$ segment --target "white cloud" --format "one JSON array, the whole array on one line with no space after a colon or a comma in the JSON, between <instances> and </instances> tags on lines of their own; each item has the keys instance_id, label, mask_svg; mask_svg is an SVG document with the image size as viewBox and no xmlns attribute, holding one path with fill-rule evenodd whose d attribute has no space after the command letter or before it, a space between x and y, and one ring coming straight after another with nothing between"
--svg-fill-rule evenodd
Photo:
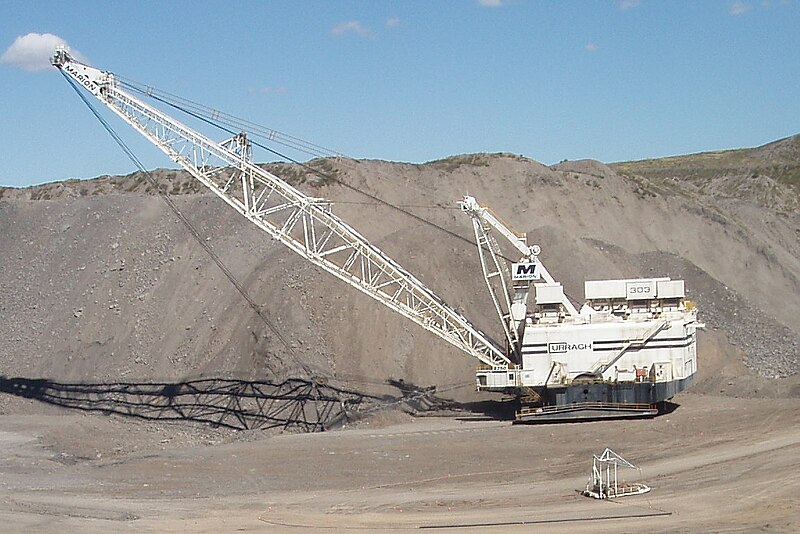
<instances>
[{"instance_id":1,"label":"white cloud","mask_svg":"<svg viewBox=\"0 0 800 534\"><path fill-rule=\"evenodd\" d=\"M751 6L741 1L737 1L732 4L729 11L732 16L738 16L743 14L751 10Z\"/></svg>"},{"instance_id":2,"label":"white cloud","mask_svg":"<svg viewBox=\"0 0 800 534\"><path fill-rule=\"evenodd\" d=\"M479 0L479 4L486 7L499 7L503 5L503 0Z\"/></svg>"},{"instance_id":3,"label":"white cloud","mask_svg":"<svg viewBox=\"0 0 800 534\"><path fill-rule=\"evenodd\" d=\"M336 25L332 30L332 35L344 35L349 33L353 33L362 37L374 37L374 33L366 27L362 26L359 21L348 21Z\"/></svg>"},{"instance_id":4,"label":"white cloud","mask_svg":"<svg viewBox=\"0 0 800 534\"><path fill-rule=\"evenodd\" d=\"M397 27L400 23L400 19L397 17L392 17L386 20L386 26L391 28L393 27Z\"/></svg>"},{"instance_id":5,"label":"white cloud","mask_svg":"<svg viewBox=\"0 0 800 534\"><path fill-rule=\"evenodd\" d=\"M57 46L63 46L69 49L67 42L61 37L48 33L41 34L37 33L30 33L17 37L0 58L0 63L12 65L28 71L40 71L53 69L49 61ZM85 62L85 58L77 51L71 50L71 54L77 59Z\"/></svg>"},{"instance_id":6,"label":"white cloud","mask_svg":"<svg viewBox=\"0 0 800 534\"><path fill-rule=\"evenodd\" d=\"M626 10L639 7L640 5L640 0L618 0L617 4L620 10Z\"/></svg>"},{"instance_id":7,"label":"white cloud","mask_svg":"<svg viewBox=\"0 0 800 534\"><path fill-rule=\"evenodd\" d=\"M589 52L597 52L600 48L598 44L593 42L590 42L586 44L585 49Z\"/></svg>"}]
</instances>

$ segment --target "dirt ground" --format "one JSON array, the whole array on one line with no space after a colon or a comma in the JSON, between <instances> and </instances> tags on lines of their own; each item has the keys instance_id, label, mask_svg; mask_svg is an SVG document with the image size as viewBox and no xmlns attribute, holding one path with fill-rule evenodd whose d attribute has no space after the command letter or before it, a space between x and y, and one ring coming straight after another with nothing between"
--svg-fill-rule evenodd
<instances>
[{"instance_id":1,"label":"dirt ground","mask_svg":"<svg viewBox=\"0 0 800 534\"><path fill-rule=\"evenodd\" d=\"M115 416L86 415L57 410L50 414L0 416L1 520L5 531L25 532L250 532L356 531L363 532L429 530L496 532L528 532L533 526L551 532L570 532L587 526L594 532L644 531L653 532L795 532L800 529L799 480L795 475L800 466L800 399L746 399L688 393L676 397L677 409L654 419L533 426L475 417L414 417L391 412L342 430L321 433L268 435L246 431L225 435L210 432L197 442L198 431L182 433L159 424L137 422ZM626 480L644 482L653 488L649 494L601 502L577 495L589 478L592 456L609 446L641 469L625 473Z\"/></svg>"}]
</instances>

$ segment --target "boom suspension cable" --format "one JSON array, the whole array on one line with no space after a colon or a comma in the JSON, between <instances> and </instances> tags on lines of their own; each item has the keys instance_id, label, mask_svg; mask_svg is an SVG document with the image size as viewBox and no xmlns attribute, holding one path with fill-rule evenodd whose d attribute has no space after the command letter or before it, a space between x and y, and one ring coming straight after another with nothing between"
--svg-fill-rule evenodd
<instances>
[{"instance_id":1,"label":"boom suspension cable","mask_svg":"<svg viewBox=\"0 0 800 534\"><path fill-rule=\"evenodd\" d=\"M248 121L243 120L162 91L156 91L149 87L144 89L129 82L120 82L126 87L142 95L153 99L233 136L240 132L222 125L221 118L228 118L234 125L239 124L247 126L252 126L256 129L247 131L263 138L265 136L259 132L278 132L274 130L267 130ZM402 213L421 223L432 227L471 246L478 246L472 240L416 214L403 207L387 201L373 194L358 188L341 180L337 176L322 171L308 164L291 157L264 144L251 139L250 142L278 157L297 165L322 178L336 183L345 188L367 197L380 204ZM192 109L171 101L164 97L158 96L157 92L166 95L177 100L187 102ZM340 161L352 159L337 153L333 156L328 155L323 157L335 157ZM325 150L317 145L303 142L310 146ZM207 117L200 112L205 110L212 118ZM508 261L515 261L510 258L503 256ZM275 141L271 135L266 138ZM292 137L295 141L300 139Z\"/></svg>"}]
</instances>

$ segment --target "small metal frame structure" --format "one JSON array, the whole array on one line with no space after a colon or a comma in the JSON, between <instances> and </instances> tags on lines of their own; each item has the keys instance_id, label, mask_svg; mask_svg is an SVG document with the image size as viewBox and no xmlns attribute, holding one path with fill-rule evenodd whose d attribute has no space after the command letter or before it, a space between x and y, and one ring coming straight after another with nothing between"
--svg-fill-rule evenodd
<instances>
[{"instance_id":1,"label":"small metal frame structure","mask_svg":"<svg viewBox=\"0 0 800 534\"><path fill-rule=\"evenodd\" d=\"M639 468L629 462L607 447L600 456L593 455L592 475L582 495L599 499L606 499L648 493L652 488L642 483L631 483L619 480L619 467L639 470Z\"/></svg>"}]
</instances>

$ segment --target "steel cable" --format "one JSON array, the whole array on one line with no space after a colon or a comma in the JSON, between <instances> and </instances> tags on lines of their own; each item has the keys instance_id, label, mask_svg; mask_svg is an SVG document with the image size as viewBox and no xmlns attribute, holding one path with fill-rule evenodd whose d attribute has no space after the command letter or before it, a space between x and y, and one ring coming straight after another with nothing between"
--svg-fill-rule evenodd
<instances>
[{"instance_id":1,"label":"steel cable","mask_svg":"<svg viewBox=\"0 0 800 534\"><path fill-rule=\"evenodd\" d=\"M160 197L188 230L189 232L245 300L251 308L268 328L281 342L294 360L308 376L313 378L313 372L297 355L289 343L266 315L259 304L255 302L235 275L214 251L191 222L182 212L167 193L159 188L156 180L108 122L96 109L71 78L64 71L59 70L64 78L68 81L73 89L133 163L145 176L158 193Z\"/></svg>"}]
</instances>

